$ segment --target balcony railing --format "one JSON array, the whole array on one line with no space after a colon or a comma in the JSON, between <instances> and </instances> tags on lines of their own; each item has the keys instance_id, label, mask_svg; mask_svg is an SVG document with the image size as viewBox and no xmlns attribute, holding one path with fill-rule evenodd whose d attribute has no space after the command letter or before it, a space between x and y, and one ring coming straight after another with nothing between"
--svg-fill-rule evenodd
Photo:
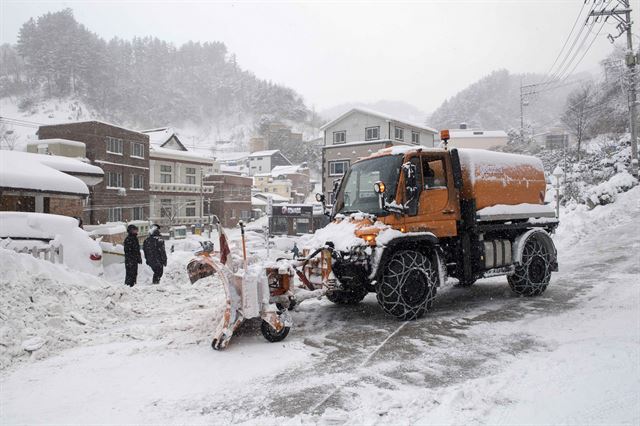
<instances>
[{"instance_id":1,"label":"balcony railing","mask_svg":"<svg viewBox=\"0 0 640 426\"><path fill-rule=\"evenodd\" d=\"M201 186L196 184L170 183L150 183L150 192L173 192L196 193L200 194L201 189L203 193L214 193L214 187L209 185L205 185Z\"/></svg>"}]
</instances>

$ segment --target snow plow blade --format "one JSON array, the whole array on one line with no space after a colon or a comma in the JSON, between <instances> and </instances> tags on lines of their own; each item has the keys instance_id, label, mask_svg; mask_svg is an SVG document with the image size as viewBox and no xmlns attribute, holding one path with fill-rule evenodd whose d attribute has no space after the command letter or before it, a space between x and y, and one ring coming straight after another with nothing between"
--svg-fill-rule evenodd
<instances>
[{"instance_id":1,"label":"snow plow blade","mask_svg":"<svg viewBox=\"0 0 640 426\"><path fill-rule=\"evenodd\" d=\"M211 263L201 259L195 258L190 261L187 266L187 270L190 281L193 284L199 280L206 277L214 275L218 271L216 271Z\"/></svg>"}]
</instances>

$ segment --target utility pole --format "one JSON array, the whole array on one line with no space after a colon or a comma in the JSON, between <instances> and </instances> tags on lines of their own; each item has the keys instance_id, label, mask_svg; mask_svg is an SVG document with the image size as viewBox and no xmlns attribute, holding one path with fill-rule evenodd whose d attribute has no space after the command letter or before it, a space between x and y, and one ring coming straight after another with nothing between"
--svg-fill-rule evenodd
<instances>
[{"instance_id":1,"label":"utility pole","mask_svg":"<svg viewBox=\"0 0 640 426\"><path fill-rule=\"evenodd\" d=\"M618 4L614 8L608 10L592 11L589 15L597 20L599 16L612 16L618 21L618 25L615 27L619 30L617 35L608 34L608 38L612 44L618 38L626 32L627 46L627 51L625 56L625 60L628 70L629 112L629 127L631 135L631 146L632 154L631 171L634 176L638 176L638 132L637 111L637 99L635 77L636 67L638 59L633 49L631 10L629 0L618 0ZM618 5L623 8L617 9Z\"/></svg>"},{"instance_id":2,"label":"utility pole","mask_svg":"<svg viewBox=\"0 0 640 426\"><path fill-rule=\"evenodd\" d=\"M524 113L524 101L523 92L522 77L520 80L520 134L521 142L524 142L524 116L523 111Z\"/></svg>"}]
</instances>

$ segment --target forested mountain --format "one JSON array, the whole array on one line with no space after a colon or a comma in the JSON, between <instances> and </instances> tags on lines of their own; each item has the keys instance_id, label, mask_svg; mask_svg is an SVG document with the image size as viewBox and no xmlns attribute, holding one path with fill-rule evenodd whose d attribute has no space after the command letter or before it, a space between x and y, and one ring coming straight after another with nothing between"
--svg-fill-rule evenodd
<instances>
[{"instance_id":1,"label":"forested mountain","mask_svg":"<svg viewBox=\"0 0 640 426\"><path fill-rule=\"evenodd\" d=\"M124 40L116 38L106 41L75 20L71 8L44 15L23 24L16 46L4 44L0 51L0 97L11 95L20 96L20 107L27 110L30 104L42 99L70 96L83 101L111 121L140 128L187 123L200 127L218 128L227 124L230 128L240 123L258 123L261 119L282 120L300 123L307 121L310 114L300 95L289 88L266 81L239 67L234 57L221 42L189 42L179 46L151 37Z\"/></svg>"},{"instance_id":2,"label":"forested mountain","mask_svg":"<svg viewBox=\"0 0 640 426\"><path fill-rule=\"evenodd\" d=\"M474 83L454 96L444 102L428 119L429 124L437 128L457 128L460 123L465 122L471 127L489 130L520 128L520 85L543 81L545 76L533 74L512 74L505 70L498 70ZM553 90L548 90L527 98L527 104L524 108L525 124L535 131L557 124L565 106L568 93L576 86L566 85ZM578 80L585 76L574 76L571 81Z\"/></svg>"}]
</instances>

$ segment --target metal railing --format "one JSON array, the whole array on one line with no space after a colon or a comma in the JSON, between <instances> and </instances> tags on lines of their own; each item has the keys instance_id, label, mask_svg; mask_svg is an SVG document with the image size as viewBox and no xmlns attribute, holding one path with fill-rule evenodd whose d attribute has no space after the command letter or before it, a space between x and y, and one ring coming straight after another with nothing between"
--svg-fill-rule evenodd
<instances>
[{"instance_id":1,"label":"metal railing","mask_svg":"<svg viewBox=\"0 0 640 426\"><path fill-rule=\"evenodd\" d=\"M10 240L9 243L2 244L3 248L11 249L18 253L31 255L35 258L59 264L63 263L63 250L62 245L55 247L50 244L44 247L35 245L32 248L22 244L20 247L11 247Z\"/></svg>"}]
</instances>

